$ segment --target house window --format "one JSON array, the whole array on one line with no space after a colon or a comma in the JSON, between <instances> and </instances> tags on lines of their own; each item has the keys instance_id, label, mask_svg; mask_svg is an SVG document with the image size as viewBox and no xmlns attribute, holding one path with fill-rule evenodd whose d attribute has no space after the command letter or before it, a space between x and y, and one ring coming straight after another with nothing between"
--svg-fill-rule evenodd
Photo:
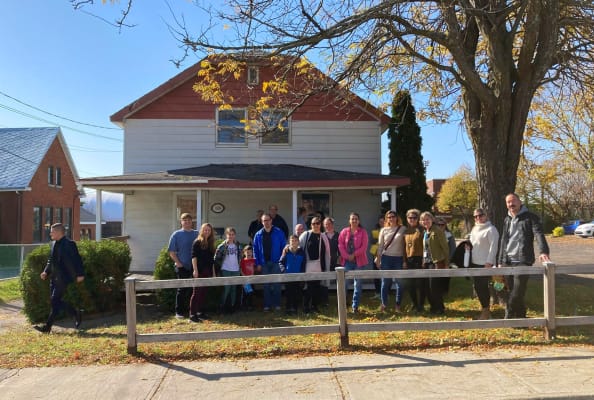
<instances>
[{"instance_id":1,"label":"house window","mask_svg":"<svg viewBox=\"0 0 594 400\"><path fill-rule=\"evenodd\" d=\"M55 208L55 223L61 223L63 222L62 217L62 208Z\"/></svg>"},{"instance_id":2,"label":"house window","mask_svg":"<svg viewBox=\"0 0 594 400\"><path fill-rule=\"evenodd\" d=\"M55 170L55 182L56 186L62 186L62 180L61 169L60 167L56 167Z\"/></svg>"},{"instance_id":3,"label":"house window","mask_svg":"<svg viewBox=\"0 0 594 400\"><path fill-rule=\"evenodd\" d=\"M281 110L272 110L262 112L262 123L265 124L265 128L261 138L261 144L265 145L274 144L289 144L290 140L290 131L289 120L286 116L285 112Z\"/></svg>"},{"instance_id":4,"label":"house window","mask_svg":"<svg viewBox=\"0 0 594 400\"><path fill-rule=\"evenodd\" d=\"M51 226L53 222L53 208L51 207L45 207L44 210L44 240L47 241L51 240L50 233Z\"/></svg>"},{"instance_id":5,"label":"house window","mask_svg":"<svg viewBox=\"0 0 594 400\"><path fill-rule=\"evenodd\" d=\"M64 211L64 218L65 216L63 223L65 224L66 236L70 237L71 239L72 216L72 208L65 208Z\"/></svg>"},{"instance_id":6,"label":"house window","mask_svg":"<svg viewBox=\"0 0 594 400\"><path fill-rule=\"evenodd\" d=\"M315 215L320 214L325 217L332 215L331 204L331 198L329 193L301 193L301 205L306 209L307 213L308 220Z\"/></svg>"},{"instance_id":7,"label":"house window","mask_svg":"<svg viewBox=\"0 0 594 400\"><path fill-rule=\"evenodd\" d=\"M247 70L247 84L251 86L260 84L259 83L259 68L255 66L249 66Z\"/></svg>"},{"instance_id":8,"label":"house window","mask_svg":"<svg viewBox=\"0 0 594 400\"><path fill-rule=\"evenodd\" d=\"M38 206L34 206L36 207L33 207L33 238L32 238L34 243L40 243L42 240L42 208Z\"/></svg>"},{"instance_id":9,"label":"house window","mask_svg":"<svg viewBox=\"0 0 594 400\"><path fill-rule=\"evenodd\" d=\"M217 144L247 144L246 138L245 125L246 113L245 109L227 109L223 110L219 109L217 112Z\"/></svg>"},{"instance_id":10,"label":"house window","mask_svg":"<svg viewBox=\"0 0 594 400\"><path fill-rule=\"evenodd\" d=\"M49 166L48 169L48 184L50 185L54 185L55 183L54 167L53 166Z\"/></svg>"}]
</instances>

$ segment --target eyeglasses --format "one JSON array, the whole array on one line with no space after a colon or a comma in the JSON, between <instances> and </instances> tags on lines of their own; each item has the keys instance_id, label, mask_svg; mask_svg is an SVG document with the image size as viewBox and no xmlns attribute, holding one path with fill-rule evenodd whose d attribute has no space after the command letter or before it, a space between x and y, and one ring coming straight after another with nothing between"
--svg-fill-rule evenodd
<instances>
[{"instance_id":1,"label":"eyeglasses","mask_svg":"<svg viewBox=\"0 0 594 400\"><path fill-rule=\"evenodd\" d=\"M321 222L311 222L311 225L321 225Z\"/></svg>"},{"instance_id":2,"label":"eyeglasses","mask_svg":"<svg viewBox=\"0 0 594 400\"><path fill-rule=\"evenodd\" d=\"M416 216L408 216L407 219L410 219L415 220L419 218Z\"/></svg>"},{"instance_id":3,"label":"eyeglasses","mask_svg":"<svg viewBox=\"0 0 594 400\"><path fill-rule=\"evenodd\" d=\"M474 215L475 220L477 218L479 218L485 215L486 214L476 214L478 215Z\"/></svg>"},{"instance_id":4,"label":"eyeglasses","mask_svg":"<svg viewBox=\"0 0 594 400\"><path fill-rule=\"evenodd\" d=\"M386 218L391 219L397 218L393 215L390 215Z\"/></svg>"}]
</instances>

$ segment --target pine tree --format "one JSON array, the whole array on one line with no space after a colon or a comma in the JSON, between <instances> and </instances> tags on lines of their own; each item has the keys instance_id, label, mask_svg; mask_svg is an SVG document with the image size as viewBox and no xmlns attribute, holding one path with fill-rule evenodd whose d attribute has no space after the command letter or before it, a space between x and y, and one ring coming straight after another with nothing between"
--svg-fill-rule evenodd
<instances>
[{"instance_id":1,"label":"pine tree","mask_svg":"<svg viewBox=\"0 0 594 400\"><path fill-rule=\"evenodd\" d=\"M426 170L421 152L422 140L419 127L416 121L416 114L409 91L399 91L395 96L392 108L392 117L388 133L389 145L389 163L390 175L397 175L409 177L411 181L409 185L397 189L397 197L396 202L398 214L406 221L405 216L407 210L413 208L423 211L431 210L433 203L432 197L427 194L426 175Z\"/></svg>"}]
</instances>

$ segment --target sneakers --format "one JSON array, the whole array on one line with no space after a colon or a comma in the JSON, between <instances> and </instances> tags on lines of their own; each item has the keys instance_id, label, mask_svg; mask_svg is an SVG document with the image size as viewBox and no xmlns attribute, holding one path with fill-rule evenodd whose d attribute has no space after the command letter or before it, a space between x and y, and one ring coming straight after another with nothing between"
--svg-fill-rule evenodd
<instances>
[{"instance_id":1,"label":"sneakers","mask_svg":"<svg viewBox=\"0 0 594 400\"><path fill-rule=\"evenodd\" d=\"M183 319L184 317L183 315L179 314L176 313L175 316L176 319Z\"/></svg>"},{"instance_id":2,"label":"sneakers","mask_svg":"<svg viewBox=\"0 0 594 400\"><path fill-rule=\"evenodd\" d=\"M270 308L268 307L264 307L263 310L263 312L270 312Z\"/></svg>"},{"instance_id":3,"label":"sneakers","mask_svg":"<svg viewBox=\"0 0 594 400\"><path fill-rule=\"evenodd\" d=\"M189 321L196 323L200 323L204 321L197 316L199 315L192 315L191 317L190 315Z\"/></svg>"},{"instance_id":4,"label":"sneakers","mask_svg":"<svg viewBox=\"0 0 594 400\"><path fill-rule=\"evenodd\" d=\"M381 306L380 304L380 312L385 312L386 306L382 304Z\"/></svg>"},{"instance_id":5,"label":"sneakers","mask_svg":"<svg viewBox=\"0 0 594 400\"><path fill-rule=\"evenodd\" d=\"M396 304L395 307L394 311L396 312L394 313L401 313L401 309L400 305Z\"/></svg>"},{"instance_id":6,"label":"sneakers","mask_svg":"<svg viewBox=\"0 0 594 400\"><path fill-rule=\"evenodd\" d=\"M51 329L51 327L44 324L45 325L37 326L33 326L33 328L39 332L47 334L50 333Z\"/></svg>"}]
</instances>

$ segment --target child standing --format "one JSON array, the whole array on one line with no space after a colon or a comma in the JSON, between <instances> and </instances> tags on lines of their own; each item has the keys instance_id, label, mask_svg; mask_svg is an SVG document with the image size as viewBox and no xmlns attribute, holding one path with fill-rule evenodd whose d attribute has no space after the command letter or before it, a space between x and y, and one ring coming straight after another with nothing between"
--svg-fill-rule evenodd
<instances>
[{"instance_id":1,"label":"child standing","mask_svg":"<svg viewBox=\"0 0 594 400\"><path fill-rule=\"evenodd\" d=\"M279 262L282 273L303 273L305 270L305 264L306 260L305 253L299 246L299 238L295 235L291 235L289 239L289 246L283 253ZM285 284L286 292L286 310L287 314L296 314L299 300L299 292L301 288L301 282L288 282Z\"/></svg>"},{"instance_id":2,"label":"child standing","mask_svg":"<svg viewBox=\"0 0 594 400\"><path fill-rule=\"evenodd\" d=\"M214 258L214 262L217 269L220 268L222 278L223 277L232 277L240 275L241 247L236 240L236 230L232 227L227 227L225 231L226 239L217 247ZM221 312L232 312L234 309L236 298L237 286L225 285L219 308ZM227 305L227 300L230 300L230 305Z\"/></svg>"},{"instance_id":3,"label":"child standing","mask_svg":"<svg viewBox=\"0 0 594 400\"><path fill-rule=\"evenodd\" d=\"M245 276L249 276L254 275L255 272L256 260L253 255L253 249L251 245L246 245L243 250L243 258L240 263L241 274ZM242 299L241 303L243 308L247 309L249 311L253 310L253 296L254 290L251 284L247 283L243 286Z\"/></svg>"}]
</instances>

